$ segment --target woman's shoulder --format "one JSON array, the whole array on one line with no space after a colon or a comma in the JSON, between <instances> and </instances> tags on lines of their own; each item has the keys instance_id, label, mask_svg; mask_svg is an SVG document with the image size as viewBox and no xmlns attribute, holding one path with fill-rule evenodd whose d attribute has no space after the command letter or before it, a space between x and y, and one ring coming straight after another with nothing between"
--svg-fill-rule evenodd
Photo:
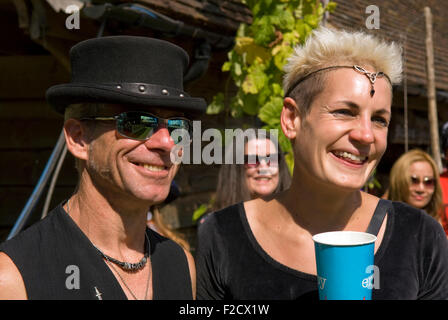
<instances>
[{"instance_id":1,"label":"woman's shoulder","mask_svg":"<svg viewBox=\"0 0 448 320\"><path fill-rule=\"evenodd\" d=\"M216 211L208 213L199 220L198 225L198 236L211 236L209 235L217 236L218 234L223 235L228 235L242 228L238 228L242 225L241 218L241 210L244 210L244 206L243 201L225 208L220 209Z\"/></svg>"},{"instance_id":2,"label":"woman's shoulder","mask_svg":"<svg viewBox=\"0 0 448 320\"><path fill-rule=\"evenodd\" d=\"M395 214L407 219L411 218L418 219L426 218L424 217L426 216L431 217L422 210L414 207L406 203L398 201L386 200L387 201L392 205Z\"/></svg>"},{"instance_id":3,"label":"woman's shoulder","mask_svg":"<svg viewBox=\"0 0 448 320\"><path fill-rule=\"evenodd\" d=\"M240 208L240 206L244 208L243 203L244 202L240 202L221 209L206 213L200 218L198 222L201 227L204 223L210 224L214 223L218 221L235 218L236 214L239 214Z\"/></svg>"},{"instance_id":4,"label":"woman's shoulder","mask_svg":"<svg viewBox=\"0 0 448 320\"><path fill-rule=\"evenodd\" d=\"M396 227L401 229L401 232L408 230L411 232L419 232L423 233L432 232L438 232L443 231L441 224L435 219L424 211L420 209L414 207L406 203L401 202L397 201L386 200L390 202L393 208L394 219Z\"/></svg>"},{"instance_id":5,"label":"woman's shoulder","mask_svg":"<svg viewBox=\"0 0 448 320\"><path fill-rule=\"evenodd\" d=\"M364 199L366 199L372 203L375 203L375 207L382 205L386 207L386 212L389 214L393 214L399 218L410 219L420 219L425 215L430 216L420 209L414 207L406 203L398 201L393 201L388 199L385 193L381 198L374 195L362 192Z\"/></svg>"}]
</instances>

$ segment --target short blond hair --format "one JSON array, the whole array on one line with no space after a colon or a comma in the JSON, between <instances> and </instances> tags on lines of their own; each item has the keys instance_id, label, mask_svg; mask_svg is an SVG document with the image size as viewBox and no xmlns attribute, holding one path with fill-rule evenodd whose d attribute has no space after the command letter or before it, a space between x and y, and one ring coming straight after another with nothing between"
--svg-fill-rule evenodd
<instances>
[{"instance_id":1,"label":"short blond hair","mask_svg":"<svg viewBox=\"0 0 448 320\"><path fill-rule=\"evenodd\" d=\"M345 65L351 66L358 65L364 68L368 66L374 68L376 72L381 71L387 75L392 85L400 83L402 76L402 51L401 46L393 42L388 42L372 35L360 31L352 32L344 30L337 30L324 27L320 27L313 32L307 39L304 44L295 47L294 51L284 68L285 73L283 81L283 88L285 93L292 91L297 91L293 87L299 80L320 69L332 66Z\"/></svg>"},{"instance_id":2,"label":"short blond hair","mask_svg":"<svg viewBox=\"0 0 448 320\"><path fill-rule=\"evenodd\" d=\"M71 118L78 119L83 118L81 117L96 115L99 110L104 107L104 104L98 103L83 103L79 104L72 104L68 106L65 110L64 115L64 120L67 120Z\"/></svg>"}]
</instances>

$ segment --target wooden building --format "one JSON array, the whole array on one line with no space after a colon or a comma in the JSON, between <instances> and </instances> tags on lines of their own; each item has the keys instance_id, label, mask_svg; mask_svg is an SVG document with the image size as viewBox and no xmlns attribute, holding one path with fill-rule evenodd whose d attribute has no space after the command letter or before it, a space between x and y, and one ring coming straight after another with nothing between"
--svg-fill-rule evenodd
<instances>
[{"instance_id":1,"label":"wooden building","mask_svg":"<svg viewBox=\"0 0 448 320\"><path fill-rule=\"evenodd\" d=\"M204 97L209 103L218 91L222 91L229 75L221 71L239 24L252 22L250 12L239 0L139 0L0 0L0 32L2 40L0 47L0 149L1 154L0 179L0 241L6 238L38 181L61 131L63 119L45 103L45 91L52 85L68 82L70 75L68 54L70 47L82 40L99 36L126 34L156 37L176 43L185 49L191 57L192 73L184 88L191 94ZM444 18L448 12L448 2L441 0L375 0L380 13L380 29L366 29L368 0L335 0L338 8L326 18L326 23L337 28L353 28L371 32L403 44L406 50L406 68L408 100L409 146L427 150L429 145L426 84L424 6L433 7L434 23L435 64L439 117L439 125L448 120L448 23ZM198 205L208 202L215 189L218 166L198 165L183 165L175 179L181 191L180 197L163 209L165 222L186 234L194 249L195 225L191 218ZM387 185L388 169L404 150L403 85L395 89L388 150L378 169L378 176L383 185ZM62 167L50 205L50 209L70 196L74 189L77 178L73 159L69 154ZM203 116L202 128L236 127L242 122L232 119L224 120L219 116ZM70 4L83 5L78 27L64 10ZM26 224L30 224L40 219L48 186Z\"/></svg>"},{"instance_id":2,"label":"wooden building","mask_svg":"<svg viewBox=\"0 0 448 320\"><path fill-rule=\"evenodd\" d=\"M31 0L0 0L0 30L2 41L0 48L0 120L2 136L0 147L2 165L0 171L0 241L6 238L33 191L45 167L62 129L63 118L46 104L45 91L53 85L70 81L69 49L77 42L102 35L136 35L160 38L174 43L184 48L190 56L190 68L184 89L193 96L202 96L210 103L216 92L221 91L229 75L221 73L221 68L233 43L235 33L240 23L250 21L249 10L238 1L166 1L152 0L138 1L138 7L134 1L113 1ZM174 179L182 192L175 204L165 207L164 214L167 224L182 231L190 238L194 238L195 223L190 219L197 206L208 201L216 186L218 166L196 165L184 165ZM72 156L67 155L59 175L50 204L52 208L71 195L76 185L77 177ZM68 20L71 30L65 25L70 16L62 10L71 4L85 5L81 11L78 29L74 20ZM40 219L48 190L48 185L26 224L27 226ZM222 118L203 116L202 128L223 126ZM238 126L237 122L230 119L228 125Z\"/></svg>"}]
</instances>

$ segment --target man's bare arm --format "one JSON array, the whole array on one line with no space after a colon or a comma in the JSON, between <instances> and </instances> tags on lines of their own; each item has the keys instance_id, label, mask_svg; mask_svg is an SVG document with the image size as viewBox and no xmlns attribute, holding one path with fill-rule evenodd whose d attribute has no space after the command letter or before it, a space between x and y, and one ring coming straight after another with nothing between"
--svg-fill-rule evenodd
<instances>
[{"instance_id":1,"label":"man's bare arm","mask_svg":"<svg viewBox=\"0 0 448 320\"><path fill-rule=\"evenodd\" d=\"M23 279L18 269L9 256L2 252L0 252L0 300L23 300L27 299L26 289L24 283Z\"/></svg>"}]
</instances>

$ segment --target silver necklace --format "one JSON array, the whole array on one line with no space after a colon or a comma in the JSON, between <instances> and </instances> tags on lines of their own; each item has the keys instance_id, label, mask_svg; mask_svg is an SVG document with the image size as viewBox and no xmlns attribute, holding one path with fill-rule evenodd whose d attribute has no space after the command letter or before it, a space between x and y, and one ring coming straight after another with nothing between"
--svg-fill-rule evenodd
<instances>
[{"instance_id":1,"label":"silver necklace","mask_svg":"<svg viewBox=\"0 0 448 320\"><path fill-rule=\"evenodd\" d=\"M123 278L115 267L110 262L106 260L107 264L113 269L113 271L117 274L121 281L132 296L135 300L138 300L134 293L133 292L126 283ZM144 300L147 300L147 297L150 279L151 272L151 268L149 266L148 270L148 274L145 292L145 295Z\"/></svg>"},{"instance_id":2,"label":"silver necklace","mask_svg":"<svg viewBox=\"0 0 448 320\"><path fill-rule=\"evenodd\" d=\"M149 254L149 240L147 235L145 231L145 237L147 244L145 253L143 257L140 261L136 263L124 262L120 261L109 256L104 253L98 248L94 245L94 246L106 261L111 262L117 265L126 271L135 272L144 268L148 260Z\"/></svg>"},{"instance_id":3,"label":"silver necklace","mask_svg":"<svg viewBox=\"0 0 448 320\"><path fill-rule=\"evenodd\" d=\"M150 244L149 239L145 231L145 239L146 243L144 256L143 257L139 262L135 263L126 262L120 261L102 252L98 247L93 244L93 245L96 249L106 261L111 262L117 265L121 268L126 271L135 272L144 268L148 260L150 248ZM67 200L67 213L69 216L69 200Z\"/></svg>"}]
</instances>

